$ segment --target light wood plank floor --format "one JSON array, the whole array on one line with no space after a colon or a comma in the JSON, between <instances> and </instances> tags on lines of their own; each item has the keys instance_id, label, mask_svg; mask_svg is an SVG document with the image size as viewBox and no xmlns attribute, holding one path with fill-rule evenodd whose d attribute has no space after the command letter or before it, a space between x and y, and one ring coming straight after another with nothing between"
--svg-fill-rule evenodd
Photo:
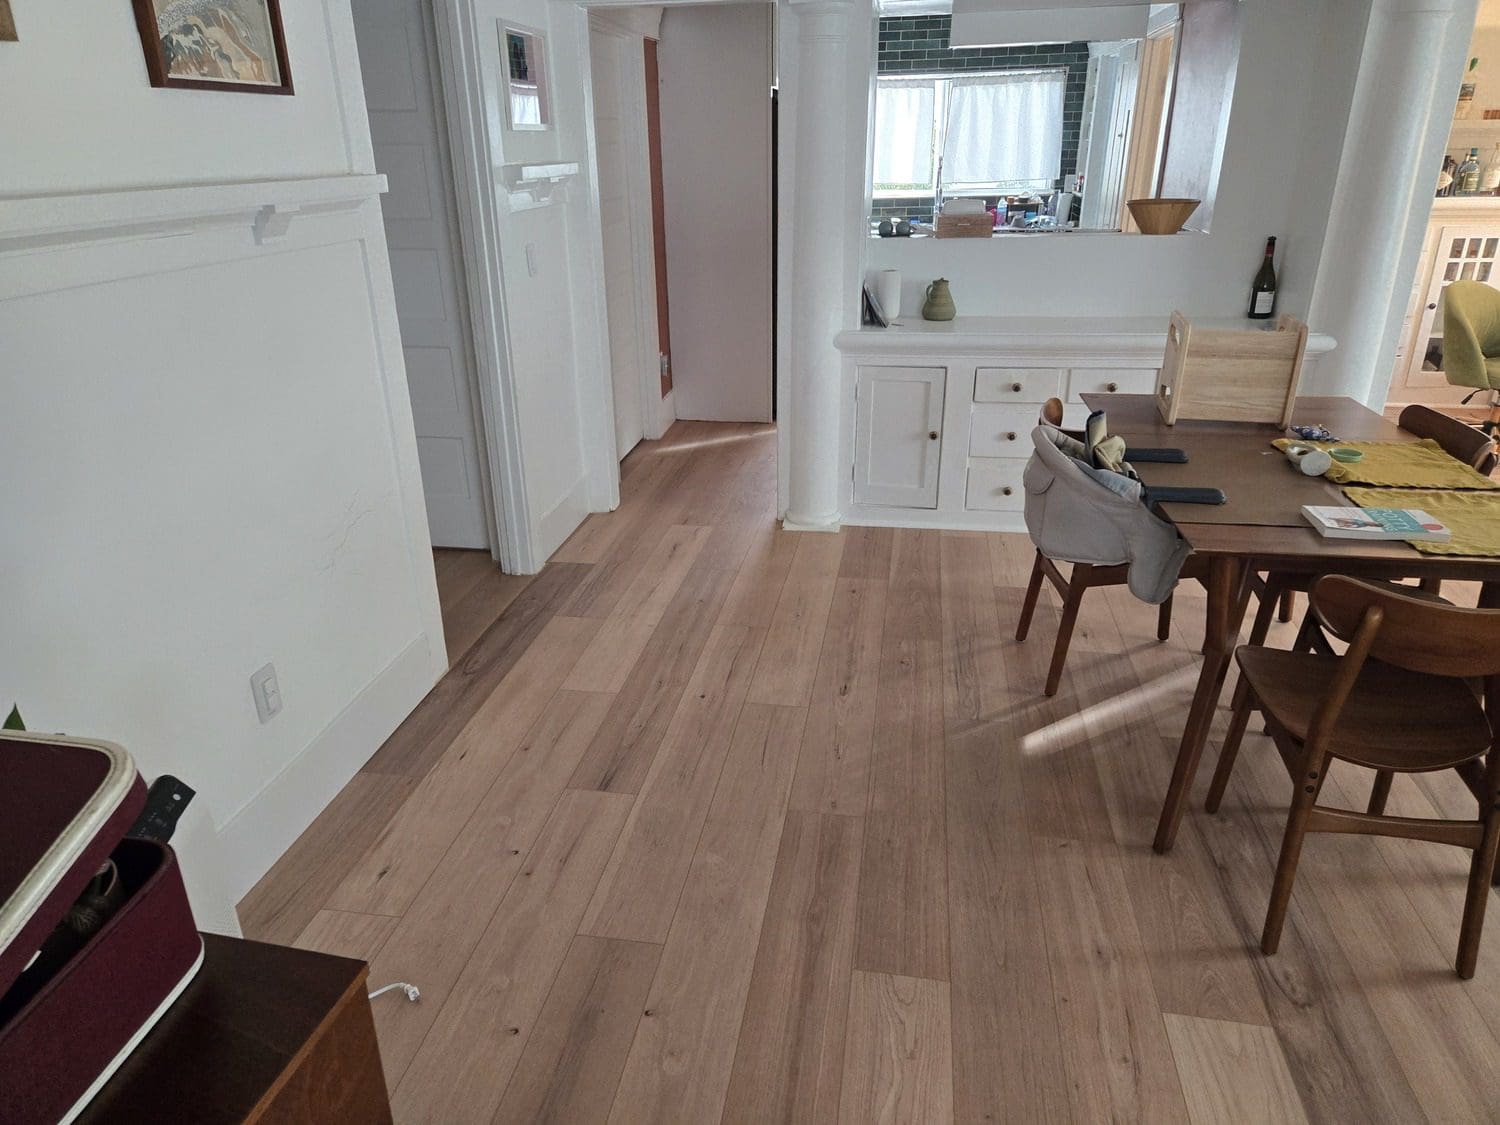
<instances>
[{"instance_id":1,"label":"light wood plank floor","mask_svg":"<svg viewBox=\"0 0 1500 1125\"><path fill-rule=\"evenodd\" d=\"M1148 847L1195 675L1203 605L1196 587L1181 590L1173 640L1154 641L1155 611L1117 588L1089 593L1060 695L1040 696L1058 611L1045 604L1026 645L1011 640L1032 553L1024 536L850 528L838 535L786 534L775 527L775 434L769 427L683 423L626 459L619 511L592 517L534 580L505 580L478 554L438 555L454 669L240 906L247 935L370 959L374 984L409 978L424 991L417 1005L391 993L374 1002L387 1077L400 1122L631 1122L1480 1121L1500 1115L1500 932L1491 933L1472 983L1451 974L1467 865L1459 851L1397 841L1316 836L1308 845L1281 953L1265 959L1256 947L1290 788L1263 735L1249 738L1222 813L1191 811L1170 857ZM1416 816L1470 809L1454 778L1398 779L1390 810ZM1368 781L1347 769L1324 791L1362 805Z\"/></svg>"}]
</instances>

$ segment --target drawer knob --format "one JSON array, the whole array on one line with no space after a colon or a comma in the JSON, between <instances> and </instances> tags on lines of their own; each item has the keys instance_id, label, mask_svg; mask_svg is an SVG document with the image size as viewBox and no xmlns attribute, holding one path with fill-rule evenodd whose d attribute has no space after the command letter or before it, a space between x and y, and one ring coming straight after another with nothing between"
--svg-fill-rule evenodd
<instances>
[{"instance_id":1,"label":"drawer knob","mask_svg":"<svg viewBox=\"0 0 1500 1125\"><path fill-rule=\"evenodd\" d=\"M1013 441L1017 440L1017 433L1013 431L1006 433L1006 440Z\"/></svg>"},{"instance_id":2,"label":"drawer knob","mask_svg":"<svg viewBox=\"0 0 1500 1125\"><path fill-rule=\"evenodd\" d=\"M934 430L929 432L928 436L930 440L938 440L939 436L938 432Z\"/></svg>"},{"instance_id":3,"label":"drawer knob","mask_svg":"<svg viewBox=\"0 0 1500 1125\"><path fill-rule=\"evenodd\" d=\"M1023 385L1019 382L1014 382L1011 386L1011 391L1014 393L1020 393L1023 389Z\"/></svg>"},{"instance_id":4,"label":"drawer knob","mask_svg":"<svg viewBox=\"0 0 1500 1125\"><path fill-rule=\"evenodd\" d=\"M1115 382L1111 382L1107 384L1107 392L1113 393L1118 391L1118 384Z\"/></svg>"},{"instance_id":5,"label":"drawer knob","mask_svg":"<svg viewBox=\"0 0 1500 1125\"><path fill-rule=\"evenodd\" d=\"M1001 491L1004 496L1010 496L1013 492L1013 488L1010 486L1004 486Z\"/></svg>"}]
</instances>

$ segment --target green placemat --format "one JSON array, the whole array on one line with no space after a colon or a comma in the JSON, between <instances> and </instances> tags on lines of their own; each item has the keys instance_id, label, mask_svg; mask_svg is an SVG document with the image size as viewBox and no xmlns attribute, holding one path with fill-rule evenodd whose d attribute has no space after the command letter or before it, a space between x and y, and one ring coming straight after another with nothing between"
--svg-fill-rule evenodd
<instances>
[{"instance_id":1,"label":"green placemat","mask_svg":"<svg viewBox=\"0 0 1500 1125\"><path fill-rule=\"evenodd\" d=\"M1356 463L1346 463L1335 460L1324 477L1335 484L1359 484L1384 487L1500 490L1500 483L1492 480L1450 455L1432 438L1412 442L1300 442L1320 449L1351 448L1361 451L1365 456ZM1294 439L1282 439L1272 441L1273 446L1283 451Z\"/></svg>"},{"instance_id":2,"label":"green placemat","mask_svg":"<svg viewBox=\"0 0 1500 1125\"><path fill-rule=\"evenodd\" d=\"M1500 557L1500 493L1471 491L1355 488L1344 488L1344 495L1355 504L1367 508L1395 508L1424 510L1448 526L1453 534L1448 542L1413 541L1409 544L1422 553L1482 557Z\"/></svg>"}]
</instances>

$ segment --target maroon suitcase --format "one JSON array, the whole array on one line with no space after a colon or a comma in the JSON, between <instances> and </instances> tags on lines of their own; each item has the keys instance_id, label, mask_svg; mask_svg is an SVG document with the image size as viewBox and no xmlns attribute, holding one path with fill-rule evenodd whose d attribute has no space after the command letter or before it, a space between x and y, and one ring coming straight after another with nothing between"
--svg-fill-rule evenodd
<instances>
[{"instance_id":1,"label":"maroon suitcase","mask_svg":"<svg viewBox=\"0 0 1500 1125\"><path fill-rule=\"evenodd\" d=\"M8 1125L51 1125L74 1118L193 978L202 961L202 941L195 927L173 851L161 842L124 837L144 806L145 788L127 752L109 743L6 731L0 735L0 1121ZM48 940L105 861L112 861L125 896L116 909L75 951Z\"/></svg>"}]
</instances>

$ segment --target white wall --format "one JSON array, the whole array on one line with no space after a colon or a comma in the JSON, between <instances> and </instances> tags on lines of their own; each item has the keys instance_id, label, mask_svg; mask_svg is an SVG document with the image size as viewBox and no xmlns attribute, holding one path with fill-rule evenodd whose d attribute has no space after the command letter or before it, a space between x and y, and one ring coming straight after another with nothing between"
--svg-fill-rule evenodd
<instances>
[{"instance_id":1,"label":"white wall","mask_svg":"<svg viewBox=\"0 0 1500 1125\"><path fill-rule=\"evenodd\" d=\"M678 418L732 421L771 420L772 333L770 80L773 8L765 3L669 7L662 15L659 45L664 194L674 391Z\"/></svg>"},{"instance_id":2,"label":"white wall","mask_svg":"<svg viewBox=\"0 0 1500 1125\"><path fill-rule=\"evenodd\" d=\"M26 5L20 43L0 45L0 336L5 341L0 373L0 591L8 643L0 647L0 699L18 701L31 727L114 739L129 748L147 777L171 771L196 788L218 831L219 855L190 847L183 866L236 899L291 842L421 698L446 666L409 404L347 0L286 5L288 44L298 95L288 98L149 89L129 6ZM258 724L247 678L268 660L276 663L286 709L267 725ZM97 188L150 184L153 190L98 193Z\"/></svg>"},{"instance_id":3,"label":"white wall","mask_svg":"<svg viewBox=\"0 0 1500 1125\"><path fill-rule=\"evenodd\" d=\"M1284 255L1282 309L1305 315L1316 254L1305 253L1326 223L1326 200L1339 155L1336 147L1328 149L1327 119L1344 120L1363 24L1345 21L1337 31L1345 45L1353 38L1355 50L1324 54L1324 19L1309 17L1309 6L1299 0L1262 0L1241 5L1241 55L1211 233L1162 237L1101 233L1083 233L984 240L868 240L868 268L900 268L904 275L903 308L916 312L925 283L937 276L949 277L960 315L1023 315L1167 316L1175 307L1195 317L1240 316L1267 235L1279 235Z\"/></svg>"},{"instance_id":4,"label":"white wall","mask_svg":"<svg viewBox=\"0 0 1500 1125\"><path fill-rule=\"evenodd\" d=\"M11 194L323 175L350 170L350 152L367 146L360 92L338 76L348 64L344 4L309 2L282 5L295 97L223 94L151 89L147 80L143 51L130 4L16 3L21 42L0 45L0 193Z\"/></svg>"}]
</instances>

